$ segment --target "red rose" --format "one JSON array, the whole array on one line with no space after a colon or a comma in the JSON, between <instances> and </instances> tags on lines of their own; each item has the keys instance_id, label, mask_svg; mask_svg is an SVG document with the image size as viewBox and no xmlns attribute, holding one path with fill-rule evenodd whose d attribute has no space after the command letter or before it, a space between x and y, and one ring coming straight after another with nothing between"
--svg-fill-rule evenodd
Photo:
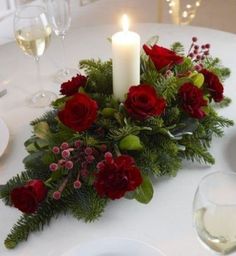
<instances>
[{"instance_id":1,"label":"red rose","mask_svg":"<svg viewBox=\"0 0 236 256\"><path fill-rule=\"evenodd\" d=\"M45 198L47 194L47 189L44 184L41 180L32 180L24 185L26 186L14 188L11 192L11 201L14 206L24 213L30 214L35 212L38 208L39 203L43 201Z\"/></svg>"},{"instance_id":2,"label":"red rose","mask_svg":"<svg viewBox=\"0 0 236 256\"><path fill-rule=\"evenodd\" d=\"M205 112L203 111L202 107L207 106L207 101L203 98L203 94L202 90L190 83L186 83L182 85L179 90L179 95L181 103L181 105L184 111L185 111L191 116L195 118L201 119L202 118L205 116Z\"/></svg>"},{"instance_id":3,"label":"red rose","mask_svg":"<svg viewBox=\"0 0 236 256\"><path fill-rule=\"evenodd\" d=\"M219 79L218 76L211 72L205 69L204 69L199 72L203 74L205 79L205 83L206 87L209 92L211 96L214 100L215 102L219 102L223 100L224 96L223 97L224 88Z\"/></svg>"},{"instance_id":4,"label":"red rose","mask_svg":"<svg viewBox=\"0 0 236 256\"><path fill-rule=\"evenodd\" d=\"M127 191L132 191L136 189L142 182L142 177L140 171L135 164L134 159L126 154L121 156L114 158L116 159L105 160L99 163L99 170L96 175L94 185L97 192L101 197L107 196L113 200L118 199L124 196Z\"/></svg>"},{"instance_id":5,"label":"red rose","mask_svg":"<svg viewBox=\"0 0 236 256\"><path fill-rule=\"evenodd\" d=\"M26 183L25 187L31 190L35 195L38 202L42 202L45 198L47 194L47 189L44 184L43 181L34 179L35 180L31 180Z\"/></svg>"},{"instance_id":6,"label":"red rose","mask_svg":"<svg viewBox=\"0 0 236 256\"><path fill-rule=\"evenodd\" d=\"M166 103L164 99L158 96L155 90L152 86L148 85L137 85L139 86L134 86L130 87L127 97L127 98L124 104L127 111L132 117L140 120L144 120L148 118L153 116L157 116L161 115L164 110L166 106Z\"/></svg>"},{"instance_id":7,"label":"red rose","mask_svg":"<svg viewBox=\"0 0 236 256\"><path fill-rule=\"evenodd\" d=\"M77 93L79 88L85 86L87 82L87 77L86 77L82 75L77 74L77 76L72 78L72 79L66 82L62 83L60 93L67 96L71 96L76 93Z\"/></svg>"},{"instance_id":8,"label":"red rose","mask_svg":"<svg viewBox=\"0 0 236 256\"><path fill-rule=\"evenodd\" d=\"M145 52L150 58L154 64L157 70L161 70L162 68L166 67L169 69L171 69L174 65L179 64L183 62L183 57L176 55L176 53L175 52L170 50L163 47L157 46L159 45L153 45L150 49L147 45L143 45L143 48Z\"/></svg>"},{"instance_id":9,"label":"red rose","mask_svg":"<svg viewBox=\"0 0 236 256\"><path fill-rule=\"evenodd\" d=\"M97 109L98 107L96 101L92 100L90 97L85 94L80 93L76 93L72 98L67 101L63 110L59 111L58 116L61 122L65 125L78 132L84 131L88 129L92 124L95 120L97 115Z\"/></svg>"}]
</instances>

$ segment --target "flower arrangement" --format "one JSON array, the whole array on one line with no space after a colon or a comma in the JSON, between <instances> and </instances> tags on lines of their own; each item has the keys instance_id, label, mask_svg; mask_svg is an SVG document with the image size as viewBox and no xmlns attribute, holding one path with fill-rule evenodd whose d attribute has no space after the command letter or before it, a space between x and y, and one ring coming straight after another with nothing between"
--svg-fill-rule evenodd
<instances>
[{"instance_id":1,"label":"flower arrangement","mask_svg":"<svg viewBox=\"0 0 236 256\"><path fill-rule=\"evenodd\" d=\"M197 45L197 38L193 37L189 53L185 56L183 46L179 43L172 44L171 49L162 48L154 39L143 46L143 51L141 57L141 83L137 85L131 85L123 103L117 100L112 95L112 64L110 60L105 62L92 60L82 60L79 65L86 75L79 74L61 85L61 97L52 103L53 109L31 123L33 127L33 135L24 144L29 154L24 160L26 170L0 187L0 196L6 204L17 208L24 213L6 239L4 244L8 248L13 248L20 242L27 239L30 232L41 230L44 225L49 223L50 219L62 213L71 213L77 218L92 221L100 217L108 201L122 198L135 199L142 203L148 203L153 195L152 179L165 175L170 175L174 176L181 167L181 163L185 159L213 164L215 159L208 152L213 136L223 136L223 128L234 125L232 121L218 115L213 107L220 106L227 106L231 101L223 95L223 82L230 74L229 70L221 65L218 58L212 58L209 54L210 44L205 44L201 46Z\"/></svg>"}]
</instances>

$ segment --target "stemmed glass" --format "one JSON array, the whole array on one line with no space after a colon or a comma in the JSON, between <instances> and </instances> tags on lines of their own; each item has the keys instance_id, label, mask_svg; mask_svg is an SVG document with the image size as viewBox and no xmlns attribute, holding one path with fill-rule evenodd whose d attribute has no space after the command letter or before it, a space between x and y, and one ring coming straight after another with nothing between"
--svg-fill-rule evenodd
<instances>
[{"instance_id":1,"label":"stemmed glass","mask_svg":"<svg viewBox=\"0 0 236 256\"><path fill-rule=\"evenodd\" d=\"M198 236L203 243L217 255L226 255L236 251L236 173L230 172L214 172L204 177L201 181L196 192L193 204L193 215L194 225L197 232Z\"/></svg>"},{"instance_id":2,"label":"stemmed glass","mask_svg":"<svg viewBox=\"0 0 236 256\"><path fill-rule=\"evenodd\" d=\"M65 44L64 42L66 34L70 27L71 23L71 4L70 0L48 0L46 1L47 5L47 8L51 25L54 32L56 36L58 36L61 40L62 44L63 52L64 67L56 73L55 80L61 83L68 80L72 77L76 75L79 71L76 69L66 67L66 57Z\"/></svg>"},{"instance_id":3,"label":"stemmed glass","mask_svg":"<svg viewBox=\"0 0 236 256\"><path fill-rule=\"evenodd\" d=\"M29 5L29 6L26 5L18 9L15 14L14 21L14 29L16 41L19 47L22 49L25 54L33 57L35 61L37 68L37 79L41 89L30 98L28 103L33 107L43 107L47 106L56 98L56 94L52 92L44 90L41 81L40 66L39 62L40 58L44 53L50 42L51 36L51 29L46 15L45 10L42 6Z\"/></svg>"}]
</instances>

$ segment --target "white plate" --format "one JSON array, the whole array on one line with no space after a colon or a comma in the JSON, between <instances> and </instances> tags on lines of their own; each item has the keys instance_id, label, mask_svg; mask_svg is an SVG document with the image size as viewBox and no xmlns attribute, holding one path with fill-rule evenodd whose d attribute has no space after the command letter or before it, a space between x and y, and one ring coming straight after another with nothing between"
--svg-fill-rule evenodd
<instances>
[{"instance_id":1,"label":"white plate","mask_svg":"<svg viewBox=\"0 0 236 256\"><path fill-rule=\"evenodd\" d=\"M0 156L2 156L2 155L6 149L9 141L9 131L7 126L4 121L0 118Z\"/></svg>"},{"instance_id":2,"label":"white plate","mask_svg":"<svg viewBox=\"0 0 236 256\"><path fill-rule=\"evenodd\" d=\"M157 249L153 247L152 246L140 241L130 239L118 238L109 238L107 239L103 239L94 241L79 245L63 255L64 256L164 256L164 254L162 253Z\"/></svg>"}]
</instances>

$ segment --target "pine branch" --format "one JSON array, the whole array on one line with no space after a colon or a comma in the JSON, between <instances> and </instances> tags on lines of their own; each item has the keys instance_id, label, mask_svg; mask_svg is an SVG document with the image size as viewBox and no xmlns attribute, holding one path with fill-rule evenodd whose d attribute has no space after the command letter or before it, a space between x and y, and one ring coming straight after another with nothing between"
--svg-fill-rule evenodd
<instances>
[{"instance_id":1,"label":"pine branch","mask_svg":"<svg viewBox=\"0 0 236 256\"><path fill-rule=\"evenodd\" d=\"M184 53L184 47L180 42L176 42L171 45L171 50L175 52L177 53L175 54L182 55L183 57Z\"/></svg>"},{"instance_id":2,"label":"pine branch","mask_svg":"<svg viewBox=\"0 0 236 256\"><path fill-rule=\"evenodd\" d=\"M222 108L227 107L231 104L232 100L228 97L224 97L224 98L221 102L217 103L212 103L212 106L218 108Z\"/></svg>"},{"instance_id":3,"label":"pine branch","mask_svg":"<svg viewBox=\"0 0 236 256\"><path fill-rule=\"evenodd\" d=\"M30 233L32 232L39 231L43 229L45 225L49 225L50 222L53 217L57 218L60 213L62 212L66 212L67 208L67 202L65 201L59 200L61 201L56 201L52 199L51 199L46 202L44 202L38 210L37 213L29 215L24 214L12 228L10 233L7 237L4 243L6 247L6 248L11 249L15 248L20 242L27 240Z\"/></svg>"},{"instance_id":4,"label":"pine branch","mask_svg":"<svg viewBox=\"0 0 236 256\"><path fill-rule=\"evenodd\" d=\"M90 93L99 93L109 95L111 95L113 91L112 86L112 62L110 61L102 62L101 60L97 60L91 59L93 60L84 60L80 61L80 68L85 70L85 72L89 79L86 87L86 91Z\"/></svg>"},{"instance_id":5,"label":"pine branch","mask_svg":"<svg viewBox=\"0 0 236 256\"><path fill-rule=\"evenodd\" d=\"M78 219L84 219L86 223L87 222L90 222L95 220L101 216L107 203L107 199L104 199L98 196L94 189L90 186L83 187L74 194L74 199L70 205L69 204L69 209L70 209L74 217Z\"/></svg>"},{"instance_id":6,"label":"pine branch","mask_svg":"<svg viewBox=\"0 0 236 256\"><path fill-rule=\"evenodd\" d=\"M213 164L215 163L215 161L213 157L201 143L199 140L195 139L189 137L187 140L185 140L181 141L181 144L185 146L185 151L183 151L180 153L181 157L188 159L186 160L196 161L200 163Z\"/></svg>"},{"instance_id":7,"label":"pine branch","mask_svg":"<svg viewBox=\"0 0 236 256\"><path fill-rule=\"evenodd\" d=\"M51 129L56 130L57 128L58 121L56 120L57 112L56 110L51 110L53 111L49 111L45 113L40 117L35 119L36 120L31 121L30 125L34 126L35 125L41 122L47 122Z\"/></svg>"}]
</instances>

